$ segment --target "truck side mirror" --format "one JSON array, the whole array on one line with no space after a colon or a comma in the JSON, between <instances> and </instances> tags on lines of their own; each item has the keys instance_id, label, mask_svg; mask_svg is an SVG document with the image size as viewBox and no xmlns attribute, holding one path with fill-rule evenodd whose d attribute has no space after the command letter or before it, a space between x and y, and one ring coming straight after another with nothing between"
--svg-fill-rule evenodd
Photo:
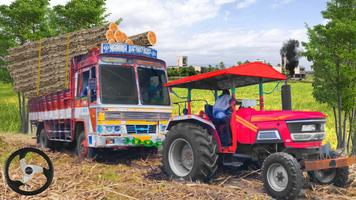
<instances>
[{"instance_id":1,"label":"truck side mirror","mask_svg":"<svg viewBox=\"0 0 356 200\"><path fill-rule=\"evenodd\" d=\"M89 82L88 86L89 84L89 89L92 90L96 90L97 89L96 86L96 78L91 78L90 77Z\"/></svg>"}]
</instances>

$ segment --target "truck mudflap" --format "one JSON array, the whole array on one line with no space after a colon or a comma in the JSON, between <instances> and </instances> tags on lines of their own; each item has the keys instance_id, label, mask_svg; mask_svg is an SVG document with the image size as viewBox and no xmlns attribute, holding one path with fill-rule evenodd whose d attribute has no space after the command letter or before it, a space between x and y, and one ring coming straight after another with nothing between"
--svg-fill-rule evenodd
<instances>
[{"instance_id":1,"label":"truck mudflap","mask_svg":"<svg viewBox=\"0 0 356 200\"><path fill-rule=\"evenodd\" d=\"M313 171L326 169L335 168L339 168L351 166L351 165L356 164L356 156L352 156L348 157L345 156L341 157L329 159L315 160L310 160L304 161L304 170L307 171Z\"/></svg>"}]
</instances>

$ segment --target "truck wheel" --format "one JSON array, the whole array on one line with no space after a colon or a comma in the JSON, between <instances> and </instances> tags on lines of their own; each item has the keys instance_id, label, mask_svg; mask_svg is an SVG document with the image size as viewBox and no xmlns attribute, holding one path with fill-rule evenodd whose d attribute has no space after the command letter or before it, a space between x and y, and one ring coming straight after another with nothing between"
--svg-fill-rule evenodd
<instances>
[{"instance_id":1,"label":"truck wheel","mask_svg":"<svg viewBox=\"0 0 356 200\"><path fill-rule=\"evenodd\" d=\"M335 186L342 187L346 186L348 180L349 172L349 168L347 167L343 167L345 168L335 168L323 170L314 171L308 172L308 174L310 178L311 181L320 184L334 184Z\"/></svg>"},{"instance_id":2,"label":"truck wheel","mask_svg":"<svg viewBox=\"0 0 356 200\"><path fill-rule=\"evenodd\" d=\"M45 131L44 128L40 131L39 138L39 143L41 148L51 148L51 144L50 146L51 141L49 140Z\"/></svg>"},{"instance_id":3,"label":"truck wheel","mask_svg":"<svg viewBox=\"0 0 356 200\"><path fill-rule=\"evenodd\" d=\"M277 152L279 153L274 153L269 156L264 160L262 168L262 173L263 177L264 187L269 195L277 199L295 199L298 195L303 185L303 176L300 165L294 157L289 154L282 152Z\"/></svg>"},{"instance_id":4,"label":"truck wheel","mask_svg":"<svg viewBox=\"0 0 356 200\"><path fill-rule=\"evenodd\" d=\"M189 123L181 123L172 127L167 134L163 143L163 147L162 154L163 152L162 161L163 169L170 178L177 179L181 179L197 181L197 180L208 181L215 173L218 167L217 163L218 159L218 146L212 135L209 134L207 130L197 125Z\"/></svg>"},{"instance_id":5,"label":"truck wheel","mask_svg":"<svg viewBox=\"0 0 356 200\"><path fill-rule=\"evenodd\" d=\"M76 155L80 158L84 158L88 157L89 152L88 147L86 143L87 142L86 140L84 131L82 131L79 135L76 142Z\"/></svg>"}]
</instances>

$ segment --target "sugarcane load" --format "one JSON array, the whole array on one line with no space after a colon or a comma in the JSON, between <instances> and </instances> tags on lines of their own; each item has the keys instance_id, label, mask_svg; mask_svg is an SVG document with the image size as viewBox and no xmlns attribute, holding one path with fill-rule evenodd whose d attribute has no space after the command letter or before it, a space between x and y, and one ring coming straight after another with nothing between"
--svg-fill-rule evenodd
<instances>
[{"instance_id":1,"label":"sugarcane load","mask_svg":"<svg viewBox=\"0 0 356 200\"><path fill-rule=\"evenodd\" d=\"M29 100L29 116L31 124L37 127L37 142L43 147L53 148L54 143L73 143L76 148L76 153L83 157L93 156L98 148L124 148L140 146L151 147L160 147L164 138L164 132L172 111L168 88L162 86L167 82L166 64L163 60L157 59L157 51L150 47L156 44L157 40L154 31L148 31L128 37L115 22L107 25L73 32L54 37L41 40L10 49L7 59L10 73L14 81L14 90L25 94Z\"/></svg>"}]
</instances>

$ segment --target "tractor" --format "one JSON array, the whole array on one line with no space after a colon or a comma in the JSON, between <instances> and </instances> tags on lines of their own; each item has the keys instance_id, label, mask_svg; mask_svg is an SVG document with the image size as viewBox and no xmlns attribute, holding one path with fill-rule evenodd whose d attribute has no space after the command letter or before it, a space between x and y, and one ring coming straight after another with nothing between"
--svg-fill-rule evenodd
<instances>
[{"instance_id":1,"label":"tractor","mask_svg":"<svg viewBox=\"0 0 356 200\"><path fill-rule=\"evenodd\" d=\"M300 192L304 181L303 172L307 172L312 181L322 184L333 184L342 188L348 183L349 166L356 163L356 157L343 156L335 151L331 151L330 144L322 145L325 134L326 115L319 112L283 110L264 110L264 96L263 83L275 81L282 81L287 78L270 66L260 62L254 62L225 69L182 78L168 82L165 86L171 88L187 88L187 96L182 111L179 116L172 117L167 124L165 139L163 143L162 154L162 167L165 173L172 179L181 179L191 181L210 181L220 165L238 167L249 164L253 164L260 167L265 190L272 197L278 199L295 199ZM193 89L212 90L216 101L220 90L230 90L232 94L229 109L228 124L215 119L213 111L213 105L205 104L204 109L197 114L192 114L192 93ZM247 86L259 84L259 99L236 99L236 93L239 87ZM255 109L259 101L259 109Z\"/></svg>"}]
</instances>

